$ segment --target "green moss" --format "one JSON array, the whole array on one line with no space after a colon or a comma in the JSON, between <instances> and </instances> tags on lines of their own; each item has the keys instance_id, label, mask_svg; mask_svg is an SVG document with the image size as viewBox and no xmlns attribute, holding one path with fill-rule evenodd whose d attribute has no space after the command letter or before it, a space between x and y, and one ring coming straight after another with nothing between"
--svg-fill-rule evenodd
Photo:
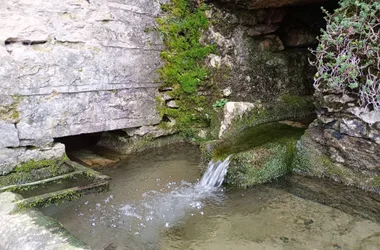
<instances>
[{"instance_id":1,"label":"green moss","mask_svg":"<svg viewBox=\"0 0 380 250\"><path fill-rule=\"evenodd\" d=\"M52 159L48 159L36 161L34 159L27 162L22 163L18 166L15 169L15 171L19 173L22 172L26 172L26 173L30 172L35 169L46 168L48 167L52 172L56 172L56 169L60 163L60 160Z\"/></svg>"},{"instance_id":2,"label":"green moss","mask_svg":"<svg viewBox=\"0 0 380 250\"><path fill-rule=\"evenodd\" d=\"M288 95L282 97L279 101L271 104L265 105L261 105L257 104L255 108L245 114L241 117L238 117L233 120L229 130L225 133L224 138L232 137L231 138L238 136L240 133L248 128L256 126L261 124L278 121L289 119L298 119L307 117L313 115L315 109L313 103L311 99L307 97L293 96Z\"/></svg>"},{"instance_id":3,"label":"green moss","mask_svg":"<svg viewBox=\"0 0 380 250\"><path fill-rule=\"evenodd\" d=\"M235 154L241 152L270 143L276 142L278 143L285 142L289 139L299 139L302 135L306 128L301 128L295 127L277 122L271 122L258 125L247 129L233 137L229 137L219 144L215 149L213 153L213 160L226 158L229 154Z\"/></svg>"},{"instance_id":4,"label":"green moss","mask_svg":"<svg viewBox=\"0 0 380 250\"><path fill-rule=\"evenodd\" d=\"M375 177L372 182L372 184L375 188L376 187L380 188L380 177Z\"/></svg>"},{"instance_id":5,"label":"green moss","mask_svg":"<svg viewBox=\"0 0 380 250\"><path fill-rule=\"evenodd\" d=\"M162 115L166 115L176 120L176 129L187 136L194 136L193 127L209 126L210 121L208 114L213 112L210 106L211 99L197 95L198 87L210 87L208 80L211 74L204 64L205 58L211 53L215 52L215 46L211 45L205 45L200 43L202 32L208 28L208 21L205 14L206 6L203 4L197 8L193 7L190 0L171 0L170 2L162 6L165 16L157 19L159 32L163 38L166 49L161 52L161 57L166 64L158 70L163 87L172 87L173 89L170 94L176 101L179 106L178 110L166 107L164 102L159 101L159 110ZM196 111L201 109L202 112Z\"/></svg>"},{"instance_id":6,"label":"green moss","mask_svg":"<svg viewBox=\"0 0 380 250\"><path fill-rule=\"evenodd\" d=\"M260 147L233 155L228 173L226 177L226 184L244 188L250 187L250 186L267 182L282 176L291 172L292 162L296 152L296 147L297 139L290 139L286 141L266 144Z\"/></svg>"},{"instance_id":7,"label":"green moss","mask_svg":"<svg viewBox=\"0 0 380 250\"><path fill-rule=\"evenodd\" d=\"M0 176L0 187L12 185L25 183L35 181L65 173L72 171L72 167L63 167L63 163L69 158L65 155L58 159L50 159L38 161L34 160L31 160L27 162L22 163L14 169L14 171L4 176Z\"/></svg>"},{"instance_id":8,"label":"green moss","mask_svg":"<svg viewBox=\"0 0 380 250\"><path fill-rule=\"evenodd\" d=\"M28 199L23 202L18 203L17 206L19 210L23 210L35 207L44 207L48 206L52 204L58 204L62 203L66 201L70 201L78 199L81 197L81 193L80 193L76 190L69 190L63 193L58 193L47 198L43 198L40 196L38 196L32 199Z\"/></svg>"}]
</instances>

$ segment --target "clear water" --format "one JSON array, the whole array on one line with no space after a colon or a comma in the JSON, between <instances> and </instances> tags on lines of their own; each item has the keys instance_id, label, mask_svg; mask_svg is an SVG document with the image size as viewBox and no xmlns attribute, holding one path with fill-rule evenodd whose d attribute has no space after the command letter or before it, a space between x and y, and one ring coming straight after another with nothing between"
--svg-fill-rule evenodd
<instances>
[{"instance_id":1,"label":"clear water","mask_svg":"<svg viewBox=\"0 0 380 250\"><path fill-rule=\"evenodd\" d=\"M214 178L212 182L206 173L204 178L199 182L199 152L194 146L180 144L155 150L132 157L112 168L100 170L112 177L111 190L106 193L86 196L77 201L44 209L45 213L54 217L74 235L95 249L169 249L203 249L207 250L242 249L380 249L380 225L374 222L350 215L339 210L295 196L281 189L268 186L260 186L245 190L225 190L219 187L220 178ZM223 176L225 165L221 162L215 165Z\"/></svg>"}]
</instances>

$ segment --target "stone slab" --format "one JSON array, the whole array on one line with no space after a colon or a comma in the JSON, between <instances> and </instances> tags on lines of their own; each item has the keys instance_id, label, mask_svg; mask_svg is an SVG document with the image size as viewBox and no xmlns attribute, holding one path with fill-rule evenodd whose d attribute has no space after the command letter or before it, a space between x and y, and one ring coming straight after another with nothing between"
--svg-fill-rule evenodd
<instances>
[{"instance_id":1,"label":"stone slab","mask_svg":"<svg viewBox=\"0 0 380 250\"><path fill-rule=\"evenodd\" d=\"M16 209L14 201L22 198L21 196L8 192L0 193L0 249L9 250L18 250L22 249L33 250L51 250L55 249L76 250L91 249L72 236L56 222L51 218L44 215L39 210L28 210L20 212L13 212Z\"/></svg>"}]
</instances>

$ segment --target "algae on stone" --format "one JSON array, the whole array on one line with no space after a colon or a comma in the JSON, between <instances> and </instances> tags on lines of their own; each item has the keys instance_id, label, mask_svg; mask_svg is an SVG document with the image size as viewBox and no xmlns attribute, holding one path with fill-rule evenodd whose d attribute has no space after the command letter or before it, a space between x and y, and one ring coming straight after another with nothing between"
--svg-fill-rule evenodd
<instances>
[{"instance_id":1,"label":"algae on stone","mask_svg":"<svg viewBox=\"0 0 380 250\"><path fill-rule=\"evenodd\" d=\"M268 143L259 147L233 155L231 161L228 173L226 177L226 183L232 185L245 188L258 184L265 183L287 174L291 172L291 166L296 150L297 139L289 139L285 142Z\"/></svg>"},{"instance_id":2,"label":"algae on stone","mask_svg":"<svg viewBox=\"0 0 380 250\"><path fill-rule=\"evenodd\" d=\"M245 188L254 185L270 181L291 172L292 161L296 153L296 148L297 142L304 132L305 128L292 126L278 122L271 122L258 125L247 129L234 137L230 137L224 140L217 140L201 144L202 159L203 164L210 160L223 159L232 154L230 165L225 182L229 185Z\"/></svg>"},{"instance_id":3,"label":"algae on stone","mask_svg":"<svg viewBox=\"0 0 380 250\"><path fill-rule=\"evenodd\" d=\"M280 98L282 99L270 104L266 104L256 105L254 108L242 115L242 117L238 117L233 120L229 130L227 130L223 136L224 138L233 137L239 134L246 129L252 127L262 124L272 122L284 120L303 119L314 115L315 109L312 99L309 97L295 96L289 95L285 95Z\"/></svg>"}]
</instances>

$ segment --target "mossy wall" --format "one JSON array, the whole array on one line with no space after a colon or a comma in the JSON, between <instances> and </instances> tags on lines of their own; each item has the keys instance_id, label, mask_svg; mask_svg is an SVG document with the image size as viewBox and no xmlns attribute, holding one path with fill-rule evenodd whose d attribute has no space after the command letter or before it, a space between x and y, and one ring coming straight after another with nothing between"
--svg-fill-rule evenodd
<instances>
[{"instance_id":1,"label":"mossy wall","mask_svg":"<svg viewBox=\"0 0 380 250\"><path fill-rule=\"evenodd\" d=\"M162 6L163 16L157 19L158 25L157 29L164 41L165 48L161 53L161 57L164 62L164 66L158 70L162 84L161 89L168 89L172 90L164 93L175 100L177 107L172 108L165 105L165 100L159 99L159 109L162 116L166 115L170 119L175 121L175 126L177 130L186 136L194 136L195 132L194 128L201 127L209 127L213 116L212 103L214 88L210 81L211 72L206 65L205 60L208 55L216 52L216 47L207 41L200 42L204 31L208 29L209 21L205 14L207 7L205 4L194 4L195 2L187 0L172 0ZM201 91L207 91L206 95L202 94Z\"/></svg>"}]
</instances>

